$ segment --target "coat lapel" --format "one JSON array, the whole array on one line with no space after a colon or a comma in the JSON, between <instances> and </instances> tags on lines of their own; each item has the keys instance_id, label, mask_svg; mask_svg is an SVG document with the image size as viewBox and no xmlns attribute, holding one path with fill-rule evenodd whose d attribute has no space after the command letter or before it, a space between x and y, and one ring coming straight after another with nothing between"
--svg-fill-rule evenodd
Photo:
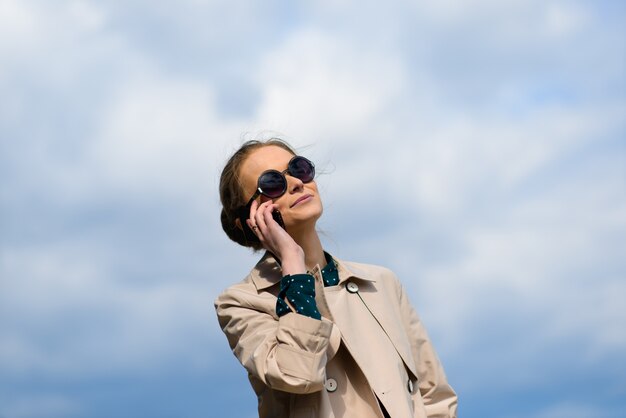
<instances>
[{"instance_id":1,"label":"coat lapel","mask_svg":"<svg viewBox=\"0 0 626 418\"><path fill-rule=\"evenodd\" d=\"M407 337L406 331L403 327L401 321L397 320L402 317L399 311L398 298L394 288L388 281L389 279L382 276L378 270L373 271L364 266L346 262L340 262L340 283L355 279L369 281L372 285L360 286L358 292L363 302L387 335L398 353L409 370L417 377L417 370L413 359L410 342Z\"/></svg>"}]
</instances>

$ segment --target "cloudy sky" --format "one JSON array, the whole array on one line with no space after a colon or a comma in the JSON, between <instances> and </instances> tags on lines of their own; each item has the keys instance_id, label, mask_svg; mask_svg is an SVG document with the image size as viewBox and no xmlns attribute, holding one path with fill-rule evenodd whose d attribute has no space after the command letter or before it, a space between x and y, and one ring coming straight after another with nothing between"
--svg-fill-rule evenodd
<instances>
[{"instance_id":1,"label":"cloudy sky","mask_svg":"<svg viewBox=\"0 0 626 418\"><path fill-rule=\"evenodd\" d=\"M325 213L319 224L327 250L340 258L385 265L398 273L430 332L450 380L460 395L460 416L482 418L622 418L626 416L626 83L626 6L620 1L535 0L343 1L265 1L187 0L176 1L0 0L0 418L113 417L255 417L256 399L217 324L212 301L222 289L244 277L259 256L228 242L219 225L218 175L226 158L245 139L280 135L317 163Z\"/></svg>"}]
</instances>

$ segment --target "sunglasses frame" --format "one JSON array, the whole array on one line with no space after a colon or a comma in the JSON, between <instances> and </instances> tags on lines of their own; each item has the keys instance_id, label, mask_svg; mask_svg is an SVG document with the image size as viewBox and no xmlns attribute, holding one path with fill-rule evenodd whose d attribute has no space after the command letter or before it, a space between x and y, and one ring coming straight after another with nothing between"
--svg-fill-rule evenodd
<instances>
[{"instance_id":1,"label":"sunglasses frame","mask_svg":"<svg viewBox=\"0 0 626 418\"><path fill-rule=\"evenodd\" d=\"M306 184L310 182L315 178L315 167L314 163L305 157L297 155L294 155L289 161L286 169L282 172L277 170L271 169L264 171L259 177L257 181L257 188L254 194L242 208L244 210L251 207L252 202L259 196L262 195L266 196L272 199L280 198L286 192L287 188L287 180L285 174L286 173L293 177L298 178L289 172L290 166L295 159L300 158L306 160L310 164L313 175L311 179L307 182L302 182ZM279 173L283 177L284 181L284 187L281 193L277 196L273 197L269 196L263 192L259 184L260 181L263 175L272 172Z\"/></svg>"}]
</instances>

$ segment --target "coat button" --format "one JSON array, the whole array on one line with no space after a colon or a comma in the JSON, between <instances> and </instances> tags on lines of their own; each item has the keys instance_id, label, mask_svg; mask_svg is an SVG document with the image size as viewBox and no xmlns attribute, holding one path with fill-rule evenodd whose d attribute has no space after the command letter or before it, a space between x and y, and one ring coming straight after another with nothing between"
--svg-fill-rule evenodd
<instances>
[{"instance_id":1,"label":"coat button","mask_svg":"<svg viewBox=\"0 0 626 418\"><path fill-rule=\"evenodd\" d=\"M328 378L325 382L325 387L328 392L333 392L337 390L337 382L336 380L332 378Z\"/></svg>"},{"instance_id":2,"label":"coat button","mask_svg":"<svg viewBox=\"0 0 626 418\"><path fill-rule=\"evenodd\" d=\"M413 382L409 379L407 383L407 388L409 392L409 393L413 393L414 386Z\"/></svg>"},{"instance_id":3,"label":"coat button","mask_svg":"<svg viewBox=\"0 0 626 418\"><path fill-rule=\"evenodd\" d=\"M347 289L350 293L354 293L358 292L359 288L357 284L353 282L349 282L346 287L347 287Z\"/></svg>"}]
</instances>

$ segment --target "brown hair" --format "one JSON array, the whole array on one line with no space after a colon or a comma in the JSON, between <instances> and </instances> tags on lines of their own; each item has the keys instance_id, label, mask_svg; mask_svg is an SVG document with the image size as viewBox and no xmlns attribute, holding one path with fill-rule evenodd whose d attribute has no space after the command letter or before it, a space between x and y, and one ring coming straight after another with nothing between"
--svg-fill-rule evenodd
<instances>
[{"instance_id":1,"label":"brown hair","mask_svg":"<svg viewBox=\"0 0 626 418\"><path fill-rule=\"evenodd\" d=\"M262 147L269 146L277 146L282 148L294 155L297 154L289 144L282 140L277 138L272 138L265 140L249 140L242 144L240 148L232 155L225 165L221 174L219 188L221 205L222 203L221 218L222 228L230 239L243 246L252 248L256 251L263 248L262 244L257 242L249 242L245 237L243 230L236 222L238 218L238 210L247 203L248 196L243 195L243 188L240 179L240 173L242 164L253 151Z\"/></svg>"}]
</instances>

